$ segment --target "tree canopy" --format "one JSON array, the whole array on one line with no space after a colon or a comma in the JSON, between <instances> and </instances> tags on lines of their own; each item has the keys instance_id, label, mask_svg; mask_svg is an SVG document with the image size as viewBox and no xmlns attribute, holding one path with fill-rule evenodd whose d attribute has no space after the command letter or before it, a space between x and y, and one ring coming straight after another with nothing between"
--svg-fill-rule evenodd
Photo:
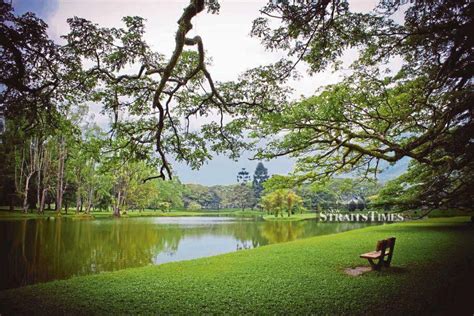
<instances>
[{"instance_id":1,"label":"tree canopy","mask_svg":"<svg viewBox=\"0 0 474 316\"><path fill-rule=\"evenodd\" d=\"M400 1L382 1L373 13L351 13L347 1L317 1L316 6L312 3L293 5L284 3L267 5L262 12L266 17L254 21L253 34L259 37L267 48L285 50L289 56L298 55L297 63L302 60L308 64L311 72L319 72L329 65L339 66L340 57L347 48L358 48L358 56L350 67L352 73L337 84L328 86L312 97L289 104L279 111L267 112L256 112L251 123L255 138L268 140L268 145L259 148L257 158L271 158L282 156L299 157L295 175L300 181L312 181L342 173L361 171L364 176L379 172L381 161L394 163L405 157L412 158L429 176L422 178L421 191L431 191L417 205L441 206L456 205L454 196L460 194L467 197L467 204L472 202L467 193L472 185L471 164L473 152L472 138L473 132L472 82L473 68L472 51L473 5L468 1L440 1L432 3L419 1L403 9ZM392 19L392 13L405 9L404 20L399 24ZM436 199L433 187L450 187ZM388 66L396 59L402 64L397 71ZM278 27L270 28L269 19L279 19Z\"/></svg>"},{"instance_id":2,"label":"tree canopy","mask_svg":"<svg viewBox=\"0 0 474 316\"><path fill-rule=\"evenodd\" d=\"M10 4L0 3L0 71L0 103L8 125L23 130L7 137L19 147L3 155L25 176L17 181L17 190L27 202L30 177L36 176L37 182L46 183L38 174L50 163L42 157L47 138L57 134L60 146L55 149L60 176L55 184L58 203L66 188L67 137L61 135L71 121L70 114L88 102L99 103L111 119L110 131L106 132L109 150L135 161L147 161L155 170L140 174L147 180L158 178L171 179L173 174L171 159L198 169L215 154L223 153L236 159L245 148L257 150L256 159L270 159L282 156L292 156L298 159L294 173L285 183L317 182L342 173L366 177L377 174L383 166L408 158L413 161L408 173L389 185L403 185L404 205L436 207L445 206L463 208L471 204L473 146L472 99L473 4L468 0L427 2L380 1L375 9L369 12L357 12L344 0L292 1L269 1L251 27L251 35L260 39L265 49L282 51L286 57L272 64L259 66L245 71L235 81L221 82L212 79L203 39L198 35L190 37L193 19L204 11L217 15L220 7L218 1L189 0L177 22L174 47L170 55L154 51L145 40L145 19L135 16L123 17L123 27L104 27L80 17L68 18L69 33L63 36L65 45L57 44L47 36L47 24L32 13L16 16ZM308 66L309 75L344 67L344 57L350 53L354 58L341 82L324 87L308 98L293 101L287 81L298 78L297 65L303 63ZM199 119L217 114L217 119L205 123ZM91 157L86 168L97 168ZM262 188L255 184L257 198Z\"/></svg>"}]
</instances>

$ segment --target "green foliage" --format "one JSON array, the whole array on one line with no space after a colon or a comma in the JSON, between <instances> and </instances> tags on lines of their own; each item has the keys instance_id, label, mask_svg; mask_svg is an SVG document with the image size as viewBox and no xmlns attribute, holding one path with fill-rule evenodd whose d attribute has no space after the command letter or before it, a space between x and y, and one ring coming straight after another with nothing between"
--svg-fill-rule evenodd
<instances>
[{"instance_id":1,"label":"green foliage","mask_svg":"<svg viewBox=\"0 0 474 316\"><path fill-rule=\"evenodd\" d=\"M279 189L264 195L261 200L262 208L268 213L272 212L276 218L280 214L282 218L284 212L287 212L288 216L289 217L298 211L302 213L304 209L302 206L303 199L294 192L290 190L286 189Z\"/></svg>"},{"instance_id":2,"label":"green foliage","mask_svg":"<svg viewBox=\"0 0 474 316\"><path fill-rule=\"evenodd\" d=\"M202 207L199 203L192 201L194 202L189 203L188 208L190 210L198 210L202 209Z\"/></svg>"},{"instance_id":3,"label":"green foliage","mask_svg":"<svg viewBox=\"0 0 474 316\"><path fill-rule=\"evenodd\" d=\"M263 163L259 162L255 170L253 177L252 185L254 192L255 197L258 201L259 200L261 196L264 189L263 185L265 182L269 177L268 173L268 169L264 167Z\"/></svg>"},{"instance_id":4,"label":"green foliage","mask_svg":"<svg viewBox=\"0 0 474 316\"><path fill-rule=\"evenodd\" d=\"M160 211L165 212L170 212L170 210L171 204L167 202L161 202L160 204L159 202L157 206Z\"/></svg>"},{"instance_id":5,"label":"green foliage","mask_svg":"<svg viewBox=\"0 0 474 316\"><path fill-rule=\"evenodd\" d=\"M206 3L202 0L189 2L179 20L174 53L168 60L163 54L153 51L145 39L145 30L144 19L136 16L123 18L124 27L102 27L88 20L77 17L67 19L71 31L63 38L68 42L64 47L66 52L81 59L82 63L73 73L78 85L83 85L86 79L88 91L85 95L89 101L102 103L104 112L111 116L114 130L127 140L123 145L138 156L142 154L142 147L154 146L158 154L160 166L158 173L161 178L172 178L170 155L177 161L186 163L193 168L199 168L216 153L224 153L233 158L239 157L240 150L250 148L251 144L243 140L243 128L246 122L242 115L247 109L239 105L261 104L270 105L286 98L285 90L274 83L268 83L261 79L271 73L272 67L262 67L246 72L241 80L234 82L215 82L207 69L209 63L200 37L187 38L187 33L192 29L192 19L206 7L212 13L216 13L219 8L218 2ZM202 124L201 119L211 115L219 114L221 119ZM236 119L224 124L224 117L230 114ZM197 122L194 127L190 129L190 122ZM134 73L130 75L130 69L134 69Z\"/></svg>"},{"instance_id":6,"label":"green foliage","mask_svg":"<svg viewBox=\"0 0 474 316\"><path fill-rule=\"evenodd\" d=\"M465 211L471 211L474 200L471 190L468 186L474 179L473 169L474 165L472 161L468 163L462 168L454 172L449 165L441 165L434 169L422 164L412 161L407 172L397 178L387 182L378 195L373 198L373 205L385 208L395 208L406 210L421 208L425 208L429 211L445 207L450 206L454 209Z\"/></svg>"},{"instance_id":7,"label":"green foliage","mask_svg":"<svg viewBox=\"0 0 474 316\"><path fill-rule=\"evenodd\" d=\"M185 191L185 187L178 179L168 180L157 179L156 183L158 191L157 201L160 201L164 203L168 203L169 207L176 208L183 208L184 206L183 199L183 195Z\"/></svg>"},{"instance_id":8,"label":"green foliage","mask_svg":"<svg viewBox=\"0 0 474 316\"><path fill-rule=\"evenodd\" d=\"M232 200L231 200L233 204L241 208L243 212L246 208L252 207L255 205L255 201L254 192L252 189L251 185L247 183L241 183L243 184L234 185L232 188L232 194L231 196Z\"/></svg>"},{"instance_id":9,"label":"green foliage","mask_svg":"<svg viewBox=\"0 0 474 316\"><path fill-rule=\"evenodd\" d=\"M190 204L194 202L203 207L209 209L219 209L219 200L215 193L209 189L211 188L201 185L197 184L186 184L184 193L183 197L184 201L184 206L189 208Z\"/></svg>"},{"instance_id":10,"label":"green foliage","mask_svg":"<svg viewBox=\"0 0 474 316\"><path fill-rule=\"evenodd\" d=\"M237 183L240 184L233 187L233 192L237 203L244 212L246 207L253 207L255 204L255 196L251 186L250 187L250 182L251 178L249 173L246 168L242 168L237 174Z\"/></svg>"},{"instance_id":11,"label":"green foliage","mask_svg":"<svg viewBox=\"0 0 474 316\"><path fill-rule=\"evenodd\" d=\"M377 203L432 208L446 207L467 208L472 205L473 165L472 76L472 4L468 1L416 2L404 9L399 1L381 1L376 10L368 13L354 12L347 1L309 1L294 4L269 2L261 10L262 16L254 20L251 35L260 38L265 48L283 50L288 57L270 65L260 65L243 73L236 81L213 82L200 36L186 38L192 27L191 20L206 7L212 14L219 11L219 3L192 0L179 20L174 53L170 58L152 50L145 40L145 23L142 17L123 17L123 27L103 27L80 17L68 18L70 32L64 36L65 46L58 45L48 38L46 24L31 13L15 17L10 4L0 4L1 85L0 100L9 126L17 131L2 135L2 142L13 148L2 154L6 167L2 167L2 201L23 198L24 209L39 203L41 197L55 193L58 206L65 194L69 203L76 195L76 205L112 207L119 215L121 206L143 208L165 202L177 207L186 206L193 200L204 208L253 207L262 194L262 183L267 182L268 191L293 187L304 197L306 207L326 208L343 203L355 190L336 180L326 187L310 188L305 185L324 182L338 174L364 176L378 173L383 162L393 164L407 157L416 162L408 174L388 185L386 192L396 193L396 199L383 191ZM151 182L141 185L139 179L172 178L168 155L197 169L216 153L224 153L233 158L257 143L261 145L255 158L266 159L288 155L298 159L294 174L284 182L275 177L266 181L266 169L259 163L254 179L252 197L246 186L227 188L192 188L186 192L178 183ZM332 65L337 69L341 64L341 56L348 49L358 50L348 75L339 83L327 86L311 97L293 102L288 99L291 89L285 86L290 78L296 78L295 67L301 61L306 63L311 73L317 73ZM105 135L80 135L81 107L86 101L100 103L104 113L110 114L113 130L108 140ZM190 121L218 113L220 119L190 129ZM392 60L400 60L401 67L395 71L387 69ZM250 181L248 171L242 171L239 179L245 184ZM37 192L36 203L29 192L30 179ZM395 13L402 13L404 20L397 24L392 18ZM61 140L58 147L50 145L53 139ZM150 168L138 165L145 160ZM249 143L246 129L251 130Z\"/></svg>"},{"instance_id":12,"label":"green foliage","mask_svg":"<svg viewBox=\"0 0 474 316\"><path fill-rule=\"evenodd\" d=\"M370 202L370 198L378 193L382 185L376 181L354 178L334 178L323 181L319 181L310 183L301 183L294 177L288 176L274 175L264 183L266 194L279 190L294 190L303 200L303 204L306 208L320 211L334 209L344 209L348 207L348 203L353 199L357 199Z\"/></svg>"},{"instance_id":13,"label":"green foliage","mask_svg":"<svg viewBox=\"0 0 474 316\"><path fill-rule=\"evenodd\" d=\"M0 107L7 121L12 120L18 121L23 120L26 130L47 126L57 126L70 107L80 105L84 100L82 96L83 89L87 90L87 79L82 86L73 85L71 76L80 66L79 59L49 38L47 30L47 24L33 13L28 12L20 16L15 15L11 4L3 0L0 4L0 45L2 53L0 57L0 83L2 87L0 91Z\"/></svg>"},{"instance_id":14,"label":"green foliage","mask_svg":"<svg viewBox=\"0 0 474 316\"><path fill-rule=\"evenodd\" d=\"M425 207L465 207L456 202L458 196L469 197L469 188L473 186L471 161L473 153L472 82L473 71L471 53L472 4L466 1L417 2L403 9L400 1L380 1L376 11L362 14L351 11L347 1L317 3L320 11L314 11L314 4L309 2L296 5L285 3L278 5L269 2L262 10L264 16L254 21L252 34L260 38L268 49L280 49L306 62L312 72L319 72L331 64L338 65L341 54L348 48L356 48L359 54L350 66L352 72L339 83L327 86L311 97L268 111L255 111L248 123L256 140L267 139L267 143L258 150L257 159L268 159L287 155L298 159L294 174L297 182L317 182L341 174L353 173L363 176L380 172L383 162L394 163L408 156L422 165L423 174L433 174L439 181L422 181L426 184L417 194ZM432 191L428 194L422 193L432 182L437 189L452 178L450 189L443 192L441 198ZM395 58L401 61L401 68L394 71L388 70L389 62ZM403 11L404 21L399 24L392 20L391 15ZM276 17L277 23L269 22ZM329 10L333 14L325 14Z\"/></svg>"}]
</instances>

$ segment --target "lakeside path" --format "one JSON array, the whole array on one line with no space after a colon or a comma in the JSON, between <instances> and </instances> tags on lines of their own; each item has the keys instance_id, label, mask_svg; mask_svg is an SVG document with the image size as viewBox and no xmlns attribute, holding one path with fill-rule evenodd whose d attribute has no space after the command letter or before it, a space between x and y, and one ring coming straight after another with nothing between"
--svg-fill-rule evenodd
<instances>
[{"instance_id":1,"label":"lakeside path","mask_svg":"<svg viewBox=\"0 0 474 316\"><path fill-rule=\"evenodd\" d=\"M463 312L473 314L473 303L468 296L474 289L473 275L474 247L474 228L468 217L452 217L368 227L356 230L256 248L218 256L140 268L135 268L34 285L0 292L0 314L4 315L33 313L38 314L72 313L77 314L168 314L223 313L240 314L247 313L270 314L422 314ZM369 265L366 261L359 258L359 254L373 250L376 241L395 235L397 241L391 268L378 272L370 272L357 277L348 276L344 272L345 268Z\"/></svg>"}]
</instances>

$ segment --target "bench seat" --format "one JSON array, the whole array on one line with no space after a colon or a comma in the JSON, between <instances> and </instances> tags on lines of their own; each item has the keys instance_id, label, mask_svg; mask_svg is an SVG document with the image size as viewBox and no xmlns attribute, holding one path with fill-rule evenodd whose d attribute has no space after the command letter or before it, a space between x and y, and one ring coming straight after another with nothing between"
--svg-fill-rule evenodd
<instances>
[{"instance_id":1,"label":"bench seat","mask_svg":"<svg viewBox=\"0 0 474 316\"><path fill-rule=\"evenodd\" d=\"M381 251L373 251L371 252L370 252L363 254L360 255L360 258L371 259L379 259L381 256Z\"/></svg>"},{"instance_id":2,"label":"bench seat","mask_svg":"<svg viewBox=\"0 0 474 316\"><path fill-rule=\"evenodd\" d=\"M369 262L373 270L380 270L381 266L389 267L391 261L395 243L396 237L392 237L385 240L378 240L375 251L368 252L360 255L360 258L367 259ZM374 261L378 260L378 262ZM387 259L384 258L387 257Z\"/></svg>"},{"instance_id":3,"label":"bench seat","mask_svg":"<svg viewBox=\"0 0 474 316\"><path fill-rule=\"evenodd\" d=\"M360 258L371 259L379 259L381 256L381 251L374 251L366 253L360 255ZM388 256L389 255L389 251L386 251L384 255L384 256Z\"/></svg>"}]
</instances>

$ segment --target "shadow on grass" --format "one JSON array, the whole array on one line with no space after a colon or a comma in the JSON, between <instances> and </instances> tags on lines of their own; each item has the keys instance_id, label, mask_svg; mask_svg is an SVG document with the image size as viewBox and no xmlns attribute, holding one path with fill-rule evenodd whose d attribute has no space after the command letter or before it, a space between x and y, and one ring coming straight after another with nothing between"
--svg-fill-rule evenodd
<instances>
[{"instance_id":1,"label":"shadow on grass","mask_svg":"<svg viewBox=\"0 0 474 316\"><path fill-rule=\"evenodd\" d=\"M410 270L406 267L397 266L385 267L378 271L376 270L372 270L370 266L356 266L358 267L348 268L344 269L344 273L349 276L353 277L357 277L363 275L377 275L378 277L402 275L408 273Z\"/></svg>"},{"instance_id":2,"label":"shadow on grass","mask_svg":"<svg viewBox=\"0 0 474 316\"><path fill-rule=\"evenodd\" d=\"M388 268L382 268L382 271L381 269L380 274L383 274L389 276L404 274L408 273L410 272L409 268L405 267L397 266L392 266Z\"/></svg>"}]
</instances>

